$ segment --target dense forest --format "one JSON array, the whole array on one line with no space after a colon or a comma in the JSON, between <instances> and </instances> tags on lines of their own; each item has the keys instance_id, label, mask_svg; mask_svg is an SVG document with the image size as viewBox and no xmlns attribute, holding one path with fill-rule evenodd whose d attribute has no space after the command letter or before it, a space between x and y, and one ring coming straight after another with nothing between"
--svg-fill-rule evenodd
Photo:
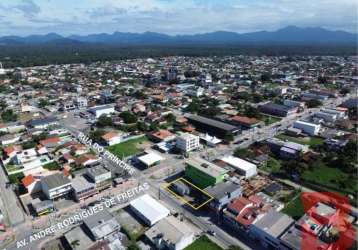
<instances>
[{"instance_id":1,"label":"dense forest","mask_svg":"<svg viewBox=\"0 0 358 250\"><path fill-rule=\"evenodd\" d=\"M354 46L314 45L316 46L294 45L239 45L235 46L231 45L202 45L180 46L129 46L125 47L121 46L94 44L83 44L79 43L69 44L52 44L30 45L12 45L0 46L0 60L6 68L35 66L53 64L80 63L89 63L95 61L109 61L123 59L144 57L143 58L151 57L176 56L213 56L236 55L257 55L278 56L283 55L287 56L300 55L330 55L347 56L356 54L357 48Z\"/></svg>"}]
</instances>

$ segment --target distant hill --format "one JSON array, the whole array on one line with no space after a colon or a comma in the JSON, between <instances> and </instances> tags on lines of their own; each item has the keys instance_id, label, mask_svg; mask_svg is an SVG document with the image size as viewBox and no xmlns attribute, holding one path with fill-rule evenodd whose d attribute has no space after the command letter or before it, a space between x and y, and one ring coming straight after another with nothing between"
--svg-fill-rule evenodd
<instances>
[{"instance_id":1,"label":"distant hill","mask_svg":"<svg viewBox=\"0 0 358 250\"><path fill-rule=\"evenodd\" d=\"M51 43L62 44L82 43L97 44L126 45L152 45L209 44L283 44L306 45L329 44L357 44L357 34L341 31L331 31L320 27L306 28L301 28L294 26L288 26L273 32L263 31L239 34L239 33L224 31L219 31L208 33L189 35L180 35L172 36L164 34L152 32L136 33L115 32L112 34L101 33L82 36L74 35L68 37L64 37L55 33L51 33L44 35L31 35L26 37L12 36L8 36L0 37L0 45L39 44Z\"/></svg>"}]
</instances>

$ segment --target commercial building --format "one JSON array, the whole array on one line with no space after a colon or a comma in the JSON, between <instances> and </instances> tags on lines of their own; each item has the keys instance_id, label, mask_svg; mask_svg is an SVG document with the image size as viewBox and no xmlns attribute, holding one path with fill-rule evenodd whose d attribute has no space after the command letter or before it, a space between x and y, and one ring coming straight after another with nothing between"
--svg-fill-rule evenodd
<instances>
[{"instance_id":1,"label":"commercial building","mask_svg":"<svg viewBox=\"0 0 358 250\"><path fill-rule=\"evenodd\" d=\"M95 242L80 228L82 227L76 226L64 234L64 238L66 243L66 248L64 249L77 250L87 250L91 247L92 247Z\"/></svg>"},{"instance_id":2,"label":"commercial building","mask_svg":"<svg viewBox=\"0 0 358 250\"><path fill-rule=\"evenodd\" d=\"M247 178L250 178L256 175L257 173L257 167L256 165L245 160L241 159L237 157L231 156L225 156L220 160L226 163L231 167L235 169L239 174Z\"/></svg>"},{"instance_id":3,"label":"commercial building","mask_svg":"<svg viewBox=\"0 0 358 250\"><path fill-rule=\"evenodd\" d=\"M91 238L96 241L105 239L117 233L120 229L120 225L116 219L108 210L104 209L103 210L90 216L89 216L82 221L85 223L83 223L85 227L90 233Z\"/></svg>"},{"instance_id":4,"label":"commercial building","mask_svg":"<svg viewBox=\"0 0 358 250\"><path fill-rule=\"evenodd\" d=\"M130 202L130 206L134 213L144 222L149 226L152 226L169 215L170 211L164 206L156 200L151 197L150 195L146 194L141 196Z\"/></svg>"},{"instance_id":5,"label":"commercial building","mask_svg":"<svg viewBox=\"0 0 358 250\"><path fill-rule=\"evenodd\" d=\"M280 246L280 241L279 237L287 231L290 226L294 224L294 220L287 215L277 211L271 210L260 219L251 225L250 230L250 235L255 239L260 241L262 245L266 248L278 249Z\"/></svg>"},{"instance_id":6,"label":"commercial building","mask_svg":"<svg viewBox=\"0 0 358 250\"><path fill-rule=\"evenodd\" d=\"M231 117L230 120L232 124L239 126L242 130L249 129L262 125L262 122L259 120L255 118L248 118L250 117L236 115L236 116Z\"/></svg>"},{"instance_id":7,"label":"commercial building","mask_svg":"<svg viewBox=\"0 0 358 250\"><path fill-rule=\"evenodd\" d=\"M199 148L200 146L200 140L199 136L193 135L189 133L183 133L177 137L176 140L176 148L177 148L183 152L190 152Z\"/></svg>"},{"instance_id":8,"label":"commercial building","mask_svg":"<svg viewBox=\"0 0 358 250\"><path fill-rule=\"evenodd\" d=\"M173 216L170 216L163 219L149 229L145 234L148 239L156 246L156 250L157 249L182 250L192 243L194 241L195 237L193 230L185 223L179 220Z\"/></svg>"},{"instance_id":9,"label":"commercial building","mask_svg":"<svg viewBox=\"0 0 358 250\"><path fill-rule=\"evenodd\" d=\"M210 134L205 134L204 136L200 136L200 138L207 146L212 147L216 147L220 142L221 144L222 140L217 138L218 137L212 136L208 135Z\"/></svg>"},{"instance_id":10,"label":"commercial building","mask_svg":"<svg viewBox=\"0 0 358 250\"><path fill-rule=\"evenodd\" d=\"M100 105L102 106L98 106L88 109L88 113L89 112L95 116L97 118L98 118L102 115L109 115L115 112L115 110L113 106L109 105Z\"/></svg>"},{"instance_id":11,"label":"commercial building","mask_svg":"<svg viewBox=\"0 0 358 250\"><path fill-rule=\"evenodd\" d=\"M284 117L297 113L298 109L297 107L291 107L274 103L271 102L260 106L260 111L263 113L270 115Z\"/></svg>"},{"instance_id":12,"label":"commercial building","mask_svg":"<svg viewBox=\"0 0 358 250\"><path fill-rule=\"evenodd\" d=\"M95 184L95 188L99 191L103 190L112 186L112 176L111 171L108 170L103 167L104 166L99 165L88 169L87 170L86 174Z\"/></svg>"},{"instance_id":13,"label":"commercial building","mask_svg":"<svg viewBox=\"0 0 358 250\"><path fill-rule=\"evenodd\" d=\"M239 132L239 128L235 126L219 121L211 119L201 116L193 115L189 115L191 116L187 117L188 121L193 125L200 131L214 135L220 138L224 138L229 135L234 135L238 133Z\"/></svg>"},{"instance_id":14,"label":"commercial building","mask_svg":"<svg viewBox=\"0 0 358 250\"><path fill-rule=\"evenodd\" d=\"M72 182L73 194L76 201L84 200L85 199L97 193L97 191L95 187L95 183L91 182L86 178L83 176L79 176L74 178L70 181Z\"/></svg>"},{"instance_id":15,"label":"commercial building","mask_svg":"<svg viewBox=\"0 0 358 250\"><path fill-rule=\"evenodd\" d=\"M49 127L50 126L58 125L58 121L56 117L45 117L47 118L35 119L28 122L28 126L33 127L31 128L41 129L45 129Z\"/></svg>"},{"instance_id":16,"label":"commercial building","mask_svg":"<svg viewBox=\"0 0 358 250\"><path fill-rule=\"evenodd\" d=\"M51 199L56 199L64 196L68 194L72 189L71 181L67 178L61 173L58 173L44 177L41 181L41 185L43 193L45 194L48 199L53 200Z\"/></svg>"},{"instance_id":17,"label":"commercial building","mask_svg":"<svg viewBox=\"0 0 358 250\"><path fill-rule=\"evenodd\" d=\"M143 165L148 168L158 164L163 160L165 159L158 154L153 152L148 152L143 155L138 157L139 162Z\"/></svg>"},{"instance_id":18,"label":"commercial building","mask_svg":"<svg viewBox=\"0 0 358 250\"><path fill-rule=\"evenodd\" d=\"M240 185L240 184L229 181L226 181L219 183L214 186L210 186L206 188L205 187L205 192L209 194L213 197L213 200L209 203L209 207L215 211L215 212L219 212L226 207L227 204L233 200L240 197L242 194L242 189Z\"/></svg>"},{"instance_id":19,"label":"commercial building","mask_svg":"<svg viewBox=\"0 0 358 250\"><path fill-rule=\"evenodd\" d=\"M54 205L52 200L46 200L40 201L39 199L35 199L32 203L32 206L37 216L45 215L46 214L50 213L54 211Z\"/></svg>"},{"instance_id":20,"label":"commercial building","mask_svg":"<svg viewBox=\"0 0 358 250\"><path fill-rule=\"evenodd\" d=\"M303 132L311 136L319 135L318 134L321 128L320 124L316 124L308 122L298 120L293 123L293 126L294 128L302 130Z\"/></svg>"},{"instance_id":21,"label":"commercial building","mask_svg":"<svg viewBox=\"0 0 358 250\"><path fill-rule=\"evenodd\" d=\"M196 185L200 188L205 188L209 186L213 186L223 181L225 176L228 171L216 165L201 158L191 158L185 161L186 168L185 171L185 177L192 181Z\"/></svg>"}]
</instances>

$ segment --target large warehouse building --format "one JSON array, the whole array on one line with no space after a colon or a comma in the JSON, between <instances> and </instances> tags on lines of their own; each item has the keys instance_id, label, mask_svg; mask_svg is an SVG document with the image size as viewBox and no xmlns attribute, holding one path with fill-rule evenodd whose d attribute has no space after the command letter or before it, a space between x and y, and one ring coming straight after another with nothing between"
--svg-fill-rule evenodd
<instances>
[{"instance_id":1,"label":"large warehouse building","mask_svg":"<svg viewBox=\"0 0 358 250\"><path fill-rule=\"evenodd\" d=\"M220 138L224 138L229 135L234 135L238 133L239 132L239 128L235 126L226 123L211 119L201 116L193 115L189 115L191 116L187 117L188 121L192 124L199 130L206 133L211 134L209 135L214 135Z\"/></svg>"},{"instance_id":2,"label":"large warehouse building","mask_svg":"<svg viewBox=\"0 0 358 250\"><path fill-rule=\"evenodd\" d=\"M137 216L147 224L147 225L152 226L170 214L170 212L167 208L147 194L144 195L130 202L130 206L131 208Z\"/></svg>"}]
</instances>

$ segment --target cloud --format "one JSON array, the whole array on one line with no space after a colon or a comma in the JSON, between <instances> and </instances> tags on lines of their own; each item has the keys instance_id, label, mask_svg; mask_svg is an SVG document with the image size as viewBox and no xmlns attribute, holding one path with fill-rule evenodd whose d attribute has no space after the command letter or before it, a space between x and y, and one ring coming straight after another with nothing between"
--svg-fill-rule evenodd
<instances>
[{"instance_id":1,"label":"cloud","mask_svg":"<svg viewBox=\"0 0 358 250\"><path fill-rule=\"evenodd\" d=\"M24 15L29 17L33 17L37 14L41 12L41 8L36 4L35 4L33 0L23 0L22 2L14 6L13 9L23 12Z\"/></svg>"},{"instance_id":2,"label":"cloud","mask_svg":"<svg viewBox=\"0 0 358 250\"><path fill-rule=\"evenodd\" d=\"M240 33L263 30L274 30L289 25L295 25L303 27L319 26L331 29L337 29L356 32L357 26L357 14L358 2L354 0L302 0L298 1L286 0L158 0L68 0L52 0L2 0L0 7L0 15L6 21L17 27L26 27L26 29L8 29L1 21L0 30L4 33L20 34L27 33L40 33L57 32L65 35L77 33L82 34L119 31L128 32L142 32L147 31L162 32L170 34L193 33L201 33L219 30L226 30Z\"/></svg>"}]
</instances>

